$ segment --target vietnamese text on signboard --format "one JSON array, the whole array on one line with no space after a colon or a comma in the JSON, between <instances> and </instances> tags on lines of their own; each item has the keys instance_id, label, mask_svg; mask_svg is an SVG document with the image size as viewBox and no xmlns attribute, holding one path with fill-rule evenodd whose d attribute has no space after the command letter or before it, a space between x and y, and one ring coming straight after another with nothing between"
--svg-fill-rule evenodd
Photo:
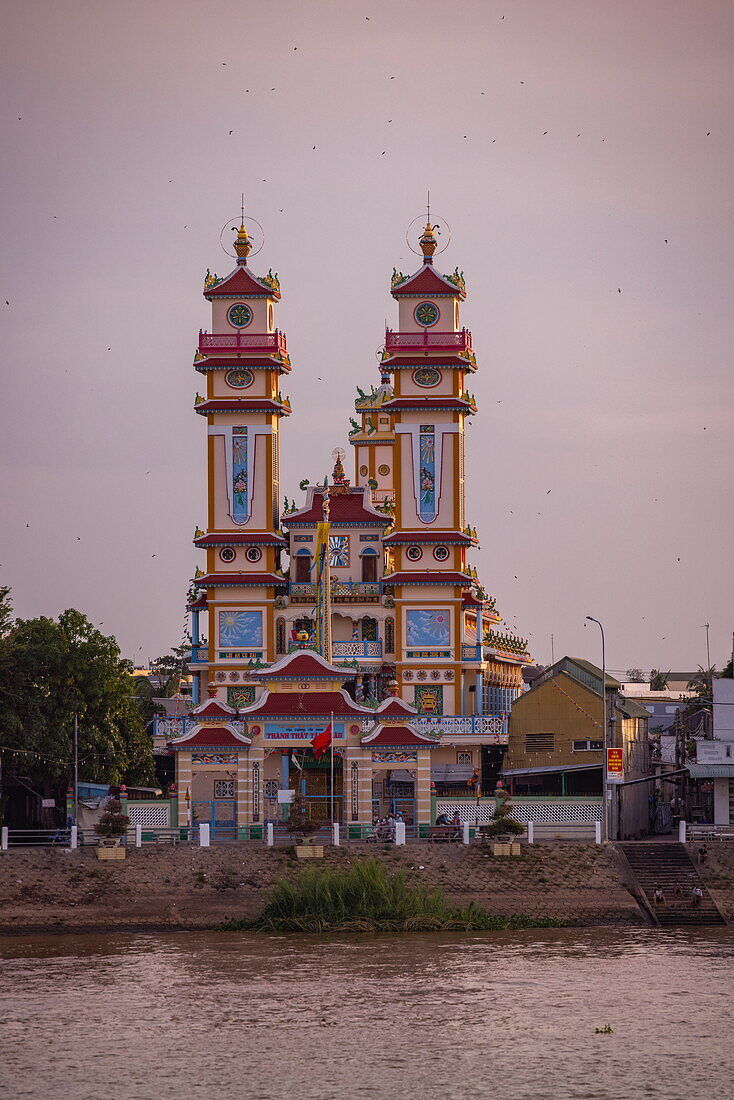
<instances>
[{"instance_id":1,"label":"vietnamese text on signboard","mask_svg":"<svg viewBox=\"0 0 734 1100\"><path fill-rule=\"evenodd\" d=\"M288 725L276 723L266 723L264 727L264 739L285 740L312 740L318 733L323 733L328 723L301 725ZM334 739L344 738L344 723L334 723L333 732Z\"/></svg>"},{"instance_id":2,"label":"vietnamese text on signboard","mask_svg":"<svg viewBox=\"0 0 734 1100\"><path fill-rule=\"evenodd\" d=\"M611 783L624 781L623 754L623 749L620 747L609 747L607 750L607 781Z\"/></svg>"}]
</instances>

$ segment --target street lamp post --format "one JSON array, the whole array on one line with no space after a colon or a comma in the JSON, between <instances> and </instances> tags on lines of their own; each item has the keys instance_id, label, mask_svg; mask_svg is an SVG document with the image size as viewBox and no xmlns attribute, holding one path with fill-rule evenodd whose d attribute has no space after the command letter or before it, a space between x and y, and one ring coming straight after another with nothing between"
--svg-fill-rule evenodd
<instances>
[{"instance_id":1,"label":"street lamp post","mask_svg":"<svg viewBox=\"0 0 734 1100\"><path fill-rule=\"evenodd\" d=\"M605 636L603 626L599 620L587 614L586 619L595 623L599 626L601 634L602 658L602 722L603 744L603 793L602 838L605 842L609 840L609 795L610 791L608 782L607 761L608 733L606 687Z\"/></svg>"}]
</instances>

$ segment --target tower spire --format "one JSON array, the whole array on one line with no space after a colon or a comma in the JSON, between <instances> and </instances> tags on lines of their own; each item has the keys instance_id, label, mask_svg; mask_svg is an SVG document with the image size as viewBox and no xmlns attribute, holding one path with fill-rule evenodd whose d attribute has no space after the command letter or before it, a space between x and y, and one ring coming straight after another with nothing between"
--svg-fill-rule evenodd
<instances>
[{"instance_id":1,"label":"tower spire","mask_svg":"<svg viewBox=\"0 0 734 1100\"><path fill-rule=\"evenodd\" d=\"M234 244L234 249L238 259L238 266L247 266L247 258L252 248L252 244L245 227L244 218L244 192L241 195L241 223Z\"/></svg>"},{"instance_id":2,"label":"tower spire","mask_svg":"<svg viewBox=\"0 0 734 1100\"><path fill-rule=\"evenodd\" d=\"M430 211L430 190L427 193L427 218L426 225L420 238L419 243L424 259L424 264L429 265L433 265L433 256L437 247L436 232L438 232L437 227L431 224Z\"/></svg>"}]
</instances>

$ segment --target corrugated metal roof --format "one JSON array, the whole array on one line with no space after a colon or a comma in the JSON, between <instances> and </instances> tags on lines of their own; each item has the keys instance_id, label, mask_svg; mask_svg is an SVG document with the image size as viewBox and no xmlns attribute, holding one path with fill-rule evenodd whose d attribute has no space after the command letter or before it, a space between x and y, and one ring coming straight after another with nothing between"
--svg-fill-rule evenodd
<instances>
[{"instance_id":1,"label":"corrugated metal roof","mask_svg":"<svg viewBox=\"0 0 734 1100\"><path fill-rule=\"evenodd\" d=\"M685 765L689 772L692 778L714 778L719 777L730 778L734 778L734 763L730 764L695 764L691 763Z\"/></svg>"}]
</instances>

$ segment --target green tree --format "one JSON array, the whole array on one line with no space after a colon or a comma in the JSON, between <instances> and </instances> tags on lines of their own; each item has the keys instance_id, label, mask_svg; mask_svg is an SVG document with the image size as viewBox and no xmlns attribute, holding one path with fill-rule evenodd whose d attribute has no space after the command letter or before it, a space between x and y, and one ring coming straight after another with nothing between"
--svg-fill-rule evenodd
<instances>
[{"instance_id":1,"label":"green tree","mask_svg":"<svg viewBox=\"0 0 734 1100\"><path fill-rule=\"evenodd\" d=\"M664 691L667 687L668 678L670 675L670 670L668 673L664 673L657 669L652 669L650 673L650 686L653 691Z\"/></svg>"},{"instance_id":2,"label":"green tree","mask_svg":"<svg viewBox=\"0 0 734 1100\"><path fill-rule=\"evenodd\" d=\"M731 657L728 663L724 667L721 673L721 678L734 678L734 661Z\"/></svg>"},{"instance_id":3,"label":"green tree","mask_svg":"<svg viewBox=\"0 0 734 1100\"><path fill-rule=\"evenodd\" d=\"M72 609L63 612L57 621L47 617L15 621L0 639L0 741L4 771L29 778L37 792L62 796L73 775L73 719L77 714L79 774L81 780L136 785L153 781L153 752L135 698L131 663L121 659L116 639L100 634L83 614Z\"/></svg>"},{"instance_id":4,"label":"green tree","mask_svg":"<svg viewBox=\"0 0 734 1100\"><path fill-rule=\"evenodd\" d=\"M175 694L179 689L181 677L187 673L187 661L190 657L191 647L190 642L173 648L170 653L156 658L152 661L150 670L151 678L154 682L154 693L160 697L169 697Z\"/></svg>"},{"instance_id":5,"label":"green tree","mask_svg":"<svg viewBox=\"0 0 734 1100\"><path fill-rule=\"evenodd\" d=\"M712 692L712 683L716 670L716 666L714 665L707 669L699 665L697 671L687 685L688 690L694 691L700 696L710 699Z\"/></svg>"},{"instance_id":6,"label":"green tree","mask_svg":"<svg viewBox=\"0 0 734 1100\"><path fill-rule=\"evenodd\" d=\"M636 668L631 668L627 670L626 675L627 682L640 683L644 683L644 674L642 669Z\"/></svg>"}]
</instances>

